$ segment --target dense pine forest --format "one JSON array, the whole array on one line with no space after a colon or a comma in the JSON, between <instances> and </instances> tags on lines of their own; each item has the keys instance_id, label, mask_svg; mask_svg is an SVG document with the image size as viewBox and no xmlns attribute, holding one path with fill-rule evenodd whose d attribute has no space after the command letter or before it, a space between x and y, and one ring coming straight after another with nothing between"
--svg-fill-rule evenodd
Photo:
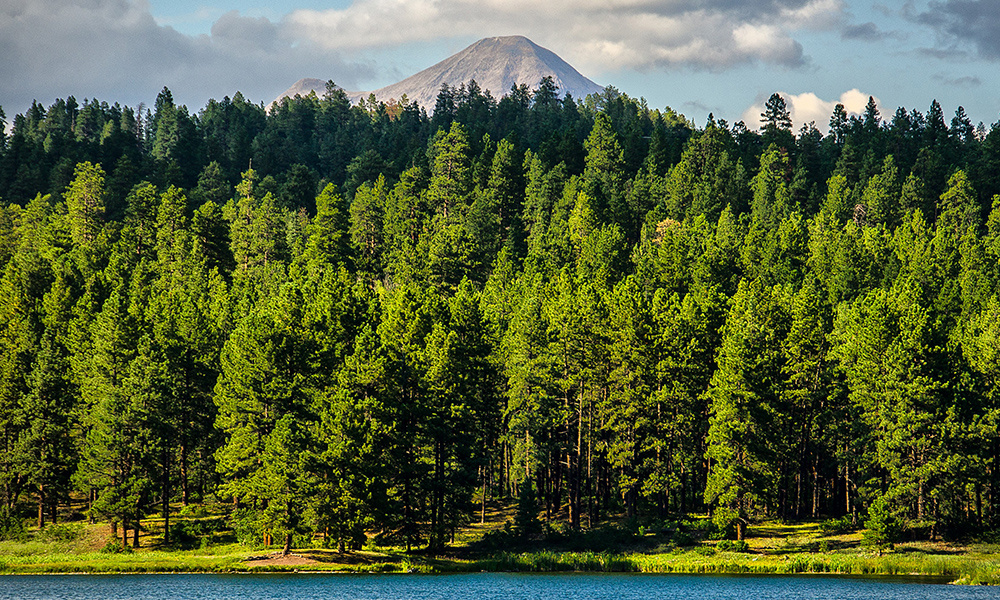
<instances>
[{"instance_id":1,"label":"dense pine forest","mask_svg":"<svg viewBox=\"0 0 1000 600\"><path fill-rule=\"evenodd\" d=\"M442 89L432 114L404 100L354 104L331 82L325 95L285 99L269 110L236 94L191 113L164 89L149 109L71 98L15 116L0 137L0 488L4 514L49 521L72 499L125 536L140 518L178 503L223 502L239 536L282 544L319 531L341 548L359 548L369 536L410 547L443 548L460 524L479 519L488 501L520 499L550 522L578 530L620 518L651 519L704 511L740 539L757 518L849 518L856 522L897 522L918 538L958 536L1000 527L1000 124L975 127L960 107L949 123L940 105L881 116L874 101L857 117L837 106L825 136L812 124L794 132L785 102L772 95L758 124L709 119L704 128L610 89L581 101L562 97L548 78L497 100L474 83Z\"/></svg>"}]
</instances>

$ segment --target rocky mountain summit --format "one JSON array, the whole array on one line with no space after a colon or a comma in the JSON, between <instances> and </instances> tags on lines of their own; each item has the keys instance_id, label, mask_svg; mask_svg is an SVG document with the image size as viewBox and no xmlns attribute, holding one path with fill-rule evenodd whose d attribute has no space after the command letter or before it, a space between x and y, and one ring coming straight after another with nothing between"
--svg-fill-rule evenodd
<instances>
[{"instance_id":1,"label":"rocky mountain summit","mask_svg":"<svg viewBox=\"0 0 1000 600\"><path fill-rule=\"evenodd\" d=\"M604 89L581 74L557 55L522 36L506 36L482 39L456 54L404 80L371 92L347 92L352 101L368 97L372 92L379 101L397 100L405 94L410 101L418 103L430 112L443 83L455 88L474 79L484 92L488 90L497 99L507 94L514 84L525 84L533 89L543 77L552 76L561 94L571 93L577 99ZM301 79L275 100L314 91L319 95L325 93L326 81L318 79Z\"/></svg>"}]
</instances>

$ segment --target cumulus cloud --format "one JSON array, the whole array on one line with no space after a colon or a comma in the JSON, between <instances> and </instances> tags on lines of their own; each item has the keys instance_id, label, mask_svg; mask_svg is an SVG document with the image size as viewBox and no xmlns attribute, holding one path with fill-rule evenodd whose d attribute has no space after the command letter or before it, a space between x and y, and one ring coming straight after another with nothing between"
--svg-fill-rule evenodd
<instances>
[{"instance_id":1,"label":"cumulus cloud","mask_svg":"<svg viewBox=\"0 0 1000 600\"><path fill-rule=\"evenodd\" d=\"M345 87L370 76L370 68L344 62L337 52L312 43L287 37L279 24L264 18L247 18L234 11L220 16L209 35L188 36L156 23L146 2L123 0L4 0L0 6L0 103L9 115L24 110L34 98L44 103L71 95L135 104L152 101L163 86L170 87L176 100L187 103L192 110L200 108L209 97L219 98L240 91L250 99L269 101L303 75L333 79Z\"/></svg>"},{"instance_id":2,"label":"cumulus cloud","mask_svg":"<svg viewBox=\"0 0 1000 600\"><path fill-rule=\"evenodd\" d=\"M975 48L980 57L993 60L1000 60L1000 14L995 0L944 0L929 2L926 10L922 12L909 11L911 18L934 29L939 37L939 44L949 51L954 44L968 44Z\"/></svg>"},{"instance_id":3,"label":"cumulus cloud","mask_svg":"<svg viewBox=\"0 0 1000 600\"><path fill-rule=\"evenodd\" d=\"M784 92L778 92L784 99L788 108L796 131L804 125L813 122L819 130L825 133L829 131L829 121L837 104L843 104L846 111L849 115L861 115L866 108L870 95L863 93L856 88L843 93L837 100L826 101L820 98L814 93L810 92L795 95ZM760 116L764 111L766 98L760 98L756 103L745 110L742 116L744 123L752 129L760 125ZM885 112L880 101L876 96L875 101L880 113L884 116Z\"/></svg>"},{"instance_id":4,"label":"cumulus cloud","mask_svg":"<svg viewBox=\"0 0 1000 600\"><path fill-rule=\"evenodd\" d=\"M836 27L846 18L844 0L549 0L541 3L536 0L356 0L344 9L293 11L282 20L285 35L302 38L331 49L362 49L459 36L474 37L520 33L559 52L572 63L600 70L623 68L644 69L683 65L718 70L754 61L796 68L807 61L800 43L793 38L795 31Z\"/></svg>"}]
</instances>

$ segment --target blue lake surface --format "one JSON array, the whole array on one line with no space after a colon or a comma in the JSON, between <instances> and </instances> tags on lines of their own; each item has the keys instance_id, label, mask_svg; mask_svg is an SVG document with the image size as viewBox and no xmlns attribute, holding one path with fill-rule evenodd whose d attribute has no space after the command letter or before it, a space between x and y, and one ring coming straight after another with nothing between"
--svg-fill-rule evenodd
<instances>
[{"instance_id":1,"label":"blue lake surface","mask_svg":"<svg viewBox=\"0 0 1000 600\"><path fill-rule=\"evenodd\" d=\"M404 575L301 574L231 575L188 574L182 575L78 575L0 576L0 600L253 600L451 600L464 599L487 600L627 600L654 599L685 600L768 599L852 600L1000 598L1000 589L946 585L917 579L844 577L840 576L752 576L620 574L538 574L480 573L447 575Z\"/></svg>"}]
</instances>

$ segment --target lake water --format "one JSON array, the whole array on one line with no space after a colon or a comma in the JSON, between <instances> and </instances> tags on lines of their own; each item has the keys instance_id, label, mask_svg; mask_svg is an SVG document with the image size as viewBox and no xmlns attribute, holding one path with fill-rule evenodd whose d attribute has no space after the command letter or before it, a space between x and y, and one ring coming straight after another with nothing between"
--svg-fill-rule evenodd
<instances>
[{"instance_id":1,"label":"lake water","mask_svg":"<svg viewBox=\"0 0 1000 600\"><path fill-rule=\"evenodd\" d=\"M268 574L264 575L80 575L0 576L0 600L261 600L456 600L463 599L486 600L638 600L642 599L687 600L787 600L791 599L816 600L964 599L1000 597L1000 589L947 585L911 579L822 576L765 576L606 574L532 574L482 573L478 574L432 575Z\"/></svg>"}]
</instances>

